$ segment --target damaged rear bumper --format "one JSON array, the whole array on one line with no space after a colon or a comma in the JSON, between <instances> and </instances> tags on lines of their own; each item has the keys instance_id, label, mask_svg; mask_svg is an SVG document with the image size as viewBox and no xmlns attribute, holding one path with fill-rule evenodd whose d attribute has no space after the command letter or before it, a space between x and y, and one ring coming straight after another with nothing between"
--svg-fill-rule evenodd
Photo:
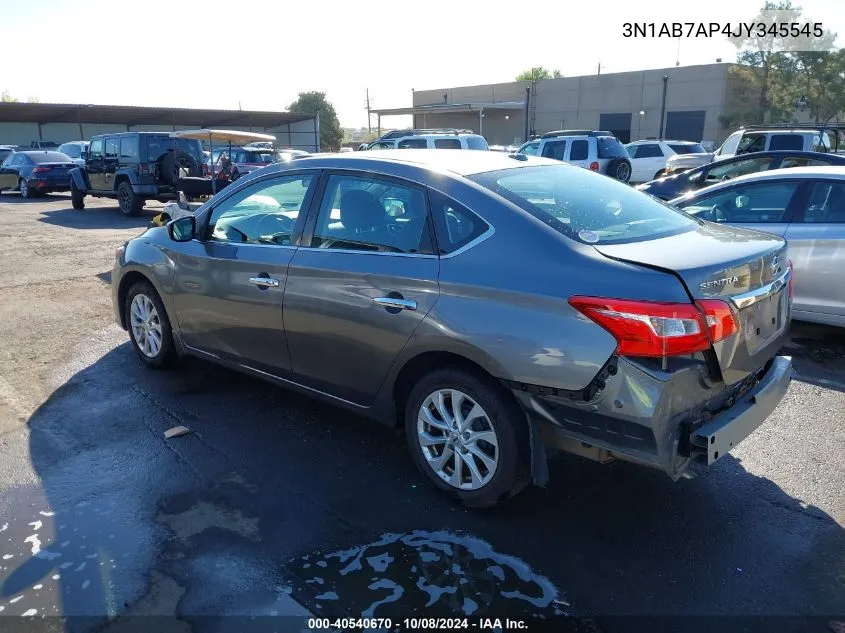
<instances>
[{"instance_id":1,"label":"damaged rear bumper","mask_svg":"<svg viewBox=\"0 0 845 633\"><path fill-rule=\"evenodd\" d=\"M755 374L730 388L712 381L704 363L695 359L674 359L668 368L624 358L614 358L601 371L594 383L581 395L540 387L509 383L511 389L534 427L534 436L546 445L602 462L620 459L660 469L676 480L684 475L692 461L697 461L709 465L727 453L764 422L784 396L792 377L792 358L778 356Z\"/></svg>"}]
</instances>

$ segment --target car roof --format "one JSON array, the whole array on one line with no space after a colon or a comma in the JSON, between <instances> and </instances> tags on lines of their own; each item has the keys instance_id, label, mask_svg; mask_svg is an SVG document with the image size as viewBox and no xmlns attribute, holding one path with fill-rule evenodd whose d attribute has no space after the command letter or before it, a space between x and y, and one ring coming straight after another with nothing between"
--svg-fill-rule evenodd
<instances>
[{"instance_id":1,"label":"car roof","mask_svg":"<svg viewBox=\"0 0 845 633\"><path fill-rule=\"evenodd\" d=\"M91 143L88 141L69 141L67 142L61 143L60 146L63 145L87 145Z\"/></svg>"},{"instance_id":2,"label":"car roof","mask_svg":"<svg viewBox=\"0 0 845 633\"><path fill-rule=\"evenodd\" d=\"M567 166L567 164L556 160L537 157L513 158L514 154L477 150L439 149L403 149L399 150L373 150L340 154L313 154L283 165L279 165L279 169L292 166L296 168L345 168L366 169L375 163L412 165L434 170L447 171L462 176L500 170L545 165Z\"/></svg>"},{"instance_id":3,"label":"car roof","mask_svg":"<svg viewBox=\"0 0 845 633\"><path fill-rule=\"evenodd\" d=\"M699 145L700 142L684 140L662 139L638 139L638 140L630 142L629 145L641 143L667 143L678 144L695 145Z\"/></svg>"}]
</instances>

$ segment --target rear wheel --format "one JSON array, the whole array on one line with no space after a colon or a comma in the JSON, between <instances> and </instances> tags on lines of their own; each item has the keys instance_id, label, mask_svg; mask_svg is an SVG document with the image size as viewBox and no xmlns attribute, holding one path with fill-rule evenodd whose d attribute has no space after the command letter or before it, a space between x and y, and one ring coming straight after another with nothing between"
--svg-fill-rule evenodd
<instances>
[{"instance_id":1,"label":"rear wheel","mask_svg":"<svg viewBox=\"0 0 845 633\"><path fill-rule=\"evenodd\" d=\"M21 197L25 199L31 199L33 196L33 192L29 188L25 180L20 178L19 183L19 190Z\"/></svg>"},{"instance_id":2,"label":"rear wheel","mask_svg":"<svg viewBox=\"0 0 845 633\"><path fill-rule=\"evenodd\" d=\"M132 346L143 362L154 368L164 368L171 365L176 357L170 322L159 295L149 282L141 281L134 284L127 293L125 307L125 318Z\"/></svg>"},{"instance_id":3,"label":"rear wheel","mask_svg":"<svg viewBox=\"0 0 845 633\"><path fill-rule=\"evenodd\" d=\"M529 477L529 452L528 426L524 414L519 407L497 383L488 377L454 368L433 371L421 379L410 392L405 414L405 430L411 453L417 466L434 486L470 507L491 507L515 495L527 484Z\"/></svg>"},{"instance_id":4,"label":"rear wheel","mask_svg":"<svg viewBox=\"0 0 845 633\"><path fill-rule=\"evenodd\" d=\"M664 170L662 169L655 173L653 180L654 179L655 180L660 178L663 177L664 173Z\"/></svg>"},{"instance_id":5,"label":"rear wheel","mask_svg":"<svg viewBox=\"0 0 845 633\"><path fill-rule=\"evenodd\" d=\"M84 195L76 186L75 182L71 181L71 193L72 207L75 209L84 209Z\"/></svg>"},{"instance_id":6,"label":"rear wheel","mask_svg":"<svg viewBox=\"0 0 845 633\"><path fill-rule=\"evenodd\" d=\"M143 207L144 200L135 195L129 182L124 181L120 183L117 193L120 209L123 214L127 216L132 216L137 215Z\"/></svg>"}]
</instances>

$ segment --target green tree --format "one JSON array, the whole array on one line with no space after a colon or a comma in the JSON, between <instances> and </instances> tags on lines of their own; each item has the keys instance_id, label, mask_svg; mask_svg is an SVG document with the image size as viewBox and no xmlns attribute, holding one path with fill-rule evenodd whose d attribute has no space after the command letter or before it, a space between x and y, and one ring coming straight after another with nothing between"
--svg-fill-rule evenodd
<instances>
[{"instance_id":1,"label":"green tree","mask_svg":"<svg viewBox=\"0 0 845 633\"><path fill-rule=\"evenodd\" d=\"M7 91L3 91L0 95L0 102L9 103L18 102L18 99L11 96L11 94Z\"/></svg>"},{"instance_id":2,"label":"green tree","mask_svg":"<svg viewBox=\"0 0 845 633\"><path fill-rule=\"evenodd\" d=\"M796 95L795 102L799 109L807 110L815 122L827 122L845 111L845 48L832 51L804 51L794 54L795 62L792 74L792 90Z\"/></svg>"},{"instance_id":3,"label":"green tree","mask_svg":"<svg viewBox=\"0 0 845 633\"><path fill-rule=\"evenodd\" d=\"M541 66L529 69L522 72L516 77L516 81L535 81L539 80L563 77L559 69L549 70Z\"/></svg>"},{"instance_id":4,"label":"green tree","mask_svg":"<svg viewBox=\"0 0 845 633\"><path fill-rule=\"evenodd\" d=\"M343 132L334 107L326 98L326 93L318 91L300 92L297 99L287 107L290 112L309 114L319 114L320 132L320 150L325 151L338 151L343 141Z\"/></svg>"}]
</instances>

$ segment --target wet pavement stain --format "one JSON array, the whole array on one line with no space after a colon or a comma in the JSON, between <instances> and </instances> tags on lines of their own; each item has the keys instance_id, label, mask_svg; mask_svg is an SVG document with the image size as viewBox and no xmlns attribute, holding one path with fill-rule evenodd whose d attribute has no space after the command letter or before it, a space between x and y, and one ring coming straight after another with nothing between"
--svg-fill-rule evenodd
<instances>
[{"instance_id":1,"label":"wet pavement stain","mask_svg":"<svg viewBox=\"0 0 845 633\"><path fill-rule=\"evenodd\" d=\"M521 619L529 623L543 621L543 629L562 631L594 631L591 623L571 617L569 604L550 580L535 572L521 559L495 551L490 544L480 539L444 531L414 531L400 534L385 534L378 541L346 550L305 555L291 561L284 567L294 580L291 589L293 597L316 615L328 617L361 617L390 618L395 622L414 617L468 617L474 622L483 617Z\"/></svg>"}]
</instances>

